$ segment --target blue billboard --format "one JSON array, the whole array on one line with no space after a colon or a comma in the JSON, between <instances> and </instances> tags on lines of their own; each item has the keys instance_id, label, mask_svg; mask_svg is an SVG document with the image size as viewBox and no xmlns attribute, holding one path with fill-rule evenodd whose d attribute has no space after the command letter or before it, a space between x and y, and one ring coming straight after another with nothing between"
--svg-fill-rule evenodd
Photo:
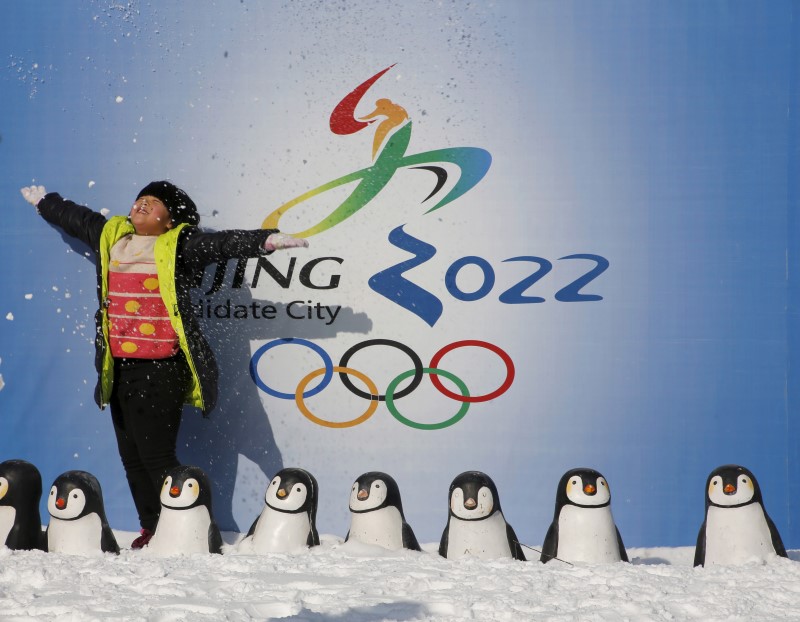
<instances>
[{"instance_id":1,"label":"blue billboard","mask_svg":"<svg viewBox=\"0 0 800 622\"><path fill-rule=\"evenodd\" d=\"M702 518L706 475L722 463L740 463L753 471L788 549L799 547L798 420L798 183L799 3L710 2L378 2L346 3L111 3L5 2L2 7L0 128L2 304L0 308L0 459L25 458L40 467L46 487L63 471L82 468L100 477L112 527L138 529L108 412L94 405L95 268L90 250L42 220L19 192L34 183L108 215L126 215L139 190L152 180L169 179L192 195L207 230L274 228L308 239L310 247L211 267L193 293L195 312L220 364L220 401L209 419L187 407L178 442L179 459L206 469L214 481L217 519L225 530L246 531L260 509L267 480L284 465L306 468L320 480L319 531L345 535L350 485L363 471L387 471L401 486L406 514L420 541L437 541L445 523L448 484L462 470L485 470L498 485L505 513L523 541L539 545L551 520L557 481L566 470L584 465L601 471L612 485L614 514L627 546L692 545Z\"/></svg>"}]
</instances>

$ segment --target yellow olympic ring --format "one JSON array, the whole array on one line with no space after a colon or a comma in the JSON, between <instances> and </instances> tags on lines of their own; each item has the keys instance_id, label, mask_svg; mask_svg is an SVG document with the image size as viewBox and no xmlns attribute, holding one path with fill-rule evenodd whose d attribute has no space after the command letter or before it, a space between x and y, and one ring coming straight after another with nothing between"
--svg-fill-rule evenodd
<instances>
[{"instance_id":1,"label":"yellow olympic ring","mask_svg":"<svg viewBox=\"0 0 800 622\"><path fill-rule=\"evenodd\" d=\"M344 428L353 427L362 423L372 416L377 409L379 402L378 398L379 392L377 387L371 379L360 371L347 367L333 366L333 372L350 374L360 379L368 388L372 397L365 413L352 420L340 422L334 422L322 419L314 415L305 405L303 397L304 390L308 383L316 377L326 373L326 368L321 368L311 372L300 381L295 392L295 401L302 414L311 421L321 426L332 428Z\"/></svg>"}]
</instances>

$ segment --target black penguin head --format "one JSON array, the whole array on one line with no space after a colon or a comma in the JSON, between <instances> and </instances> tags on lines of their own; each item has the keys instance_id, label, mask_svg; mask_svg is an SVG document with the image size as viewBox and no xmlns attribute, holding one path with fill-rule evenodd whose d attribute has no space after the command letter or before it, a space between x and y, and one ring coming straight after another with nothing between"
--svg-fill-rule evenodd
<instances>
[{"instance_id":1,"label":"black penguin head","mask_svg":"<svg viewBox=\"0 0 800 622\"><path fill-rule=\"evenodd\" d=\"M588 468L578 468L567 471L559 482L556 499L556 515L564 505L574 505L580 507L593 508L609 506L611 498L609 485L606 480L598 471Z\"/></svg>"},{"instance_id":2,"label":"black penguin head","mask_svg":"<svg viewBox=\"0 0 800 622\"><path fill-rule=\"evenodd\" d=\"M317 494L318 488L316 480L311 473L299 468L285 468L278 472L273 478L267 488L265 495L266 504L271 508L279 512L294 513L306 512L314 516L317 508Z\"/></svg>"},{"instance_id":3,"label":"black penguin head","mask_svg":"<svg viewBox=\"0 0 800 622\"><path fill-rule=\"evenodd\" d=\"M763 505L759 486L753 474L743 466L735 465L723 465L712 471L707 480L706 489L706 509L711 505L721 507L738 507L756 502Z\"/></svg>"},{"instance_id":4,"label":"black penguin head","mask_svg":"<svg viewBox=\"0 0 800 622\"><path fill-rule=\"evenodd\" d=\"M96 477L89 472L74 470L63 473L55 480L51 488L48 499L48 511L53 518L64 520L74 520L93 513L99 514L102 522L106 523L101 487Z\"/></svg>"},{"instance_id":5,"label":"black penguin head","mask_svg":"<svg viewBox=\"0 0 800 622\"><path fill-rule=\"evenodd\" d=\"M382 472L368 472L361 475L354 483L351 490L349 506L351 512L360 513L372 511L391 506L396 507L403 516L401 499L398 485L390 475Z\"/></svg>"},{"instance_id":6,"label":"black penguin head","mask_svg":"<svg viewBox=\"0 0 800 622\"><path fill-rule=\"evenodd\" d=\"M211 507L211 490L210 481L206 474L199 467L182 465L172 469L165 478L160 495L160 500L163 507L179 510L189 509L201 505L208 507L210 513Z\"/></svg>"},{"instance_id":7,"label":"black penguin head","mask_svg":"<svg viewBox=\"0 0 800 622\"><path fill-rule=\"evenodd\" d=\"M467 471L457 476L450 485L449 492L449 514L461 520L480 520L485 519L501 509L499 495L495 484L489 476L479 471Z\"/></svg>"},{"instance_id":8,"label":"black penguin head","mask_svg":"<svg viewBox=\"0 0 800 622\"><path fill-rule=\"evenodd\" d=\"M38 508L42 492L42 483L41 476L37 468L31 463L24 460L10 460L0 463L0 506L11 506L18 509L27 506Z\"/></svg>"}]
</instances>

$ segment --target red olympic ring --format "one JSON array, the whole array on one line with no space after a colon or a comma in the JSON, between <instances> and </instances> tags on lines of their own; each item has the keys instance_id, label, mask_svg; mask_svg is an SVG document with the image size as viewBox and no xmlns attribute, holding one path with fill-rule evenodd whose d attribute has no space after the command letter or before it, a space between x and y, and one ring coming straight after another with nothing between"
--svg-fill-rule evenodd
<instances>
[{"instance_id":1,"label":"red olympic ring","mask_svg":"<svg viewBox=\"0 0 800 622\"><path fill-rule=\"evenodd\" d=\"M452 392L445 387L438 376L433 374L429 376L432 383L444 395L456 401L475 403L489 401L503 394L512 385L515 375L515 366L509 355L503 350L497 346L488 342L477 340L462 340L450 344L441 348L432 358L428 367L433 368L439 368L438 364L445 355L455 349L468 346L483 347L497 354L504 361L507 371L507 375L505 380L495 391L481 396L465 396Z\"/></svg>"}]
</instances>

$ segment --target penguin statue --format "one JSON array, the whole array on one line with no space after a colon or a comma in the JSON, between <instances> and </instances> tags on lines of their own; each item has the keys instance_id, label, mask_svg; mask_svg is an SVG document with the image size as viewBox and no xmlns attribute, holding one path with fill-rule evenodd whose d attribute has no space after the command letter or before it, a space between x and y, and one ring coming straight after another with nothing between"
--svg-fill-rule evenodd
<instances>
[{"instance_id":1,"label":"penguin statue","mask_svg":"<svg viewBox=\"0 0 800 622\"><path fill-rule=\"evenodd\" d=\"M610 508L611 497L608 483L600 473L592 469L579 468L565 472L558 485L553 523L548 529L542 549L540 561L546 563L555 558L572 563L608 563L629 560Z\"/></svg>"},{"instance_id":2,"label":"penguin statue","mask_svg":"<svg viewBox=\"0 0 800 622\"><path fill-rule=\"evenodd\" d=\"M767 560L776 556L788 557L777 529L765 510L759 485L751 472L744 467L737 465L723 465L712 471L707 480L706 489L705 518L698 535L695 552L694 566L718 565L736 565L755 560Z\"/></svg>"},{"instance_id":3,"label":"penguin statue","mask_svg":"<svg viewBox=\"0 0 800 622\"><path fill-rule=\"evenodd\" d=\"M439 555L451 559L472 556L482 559L490 559L511 557L522 561L526 560L522 548L512 527L506 522L500 506L499 494L493 481L487 474L477 471L467 471L457 476L449 487L449 513L448 520L440 541Z\"/></svg>"},{"instance_id":4,"label":"penguin statue","mask_svg":"<svg viewBox=\"0 0 800 622\"><path fill-rule=\"evenodd\" d=\"M351 525L345 541L353 540L369 544L378 545L391 550L408 549L417 551L421 550L413 531L405 520L398 485L392 477L383 472L368 472L360 476L353 485L350 496L349 507L351 514Z\"/></svg>"},{"instance_id":5,"label":"penguin statue","mask_svg":"<svg viewBox=\"0 0 800 622\"><path fill-rule=\"evenodd\" d=\"M284 468L274 476L265 493L266 506L254 522L241 545L254 553L294 552L306 547L318 546L320 542L315 522L318 502L318 484L312 474L300 468Z\"/></svg>"},{"instance_id":6,"label":"penguin statue","mask_svg":"<svg viewBox=\"0 0 800 622\"><path fill-rule=\"evenodd\" d=\"M222 539L220 531L213 518L210 481L205 473L197 466L177 466L169 472L164 481L160 494L161 510L154 534L145 548L148 552L160 556L166 556L197 553L210 553L221 554Z\"/></svg>"},{"instance_id":7,"label":"penguin statue","mask_svg":"<svg viewBox=\"0 0 800 622\"><path fill-rule=\"evenodd\" d=\"M56 479L50 490L47 505L50 516L50 521L46 531L46 549L51 552L85 555L99 552L119 554L119 546L106 518L101 488L96 476L84 471L74 470L65 472Z\"/></svg>"},{"instance_id":8,"label":"penguin statue","mask_svg":"<svg viewBox=\"0 0 800 622\"><path fill-rule=\"evenodd\" d=\"M0 463L0 543L13 550L22 550L39 549L43 547L43 534L39 508L42 492L42 479L38 470L32 463L22 460L9 460Z\"/></svg>"}]
</instances>

